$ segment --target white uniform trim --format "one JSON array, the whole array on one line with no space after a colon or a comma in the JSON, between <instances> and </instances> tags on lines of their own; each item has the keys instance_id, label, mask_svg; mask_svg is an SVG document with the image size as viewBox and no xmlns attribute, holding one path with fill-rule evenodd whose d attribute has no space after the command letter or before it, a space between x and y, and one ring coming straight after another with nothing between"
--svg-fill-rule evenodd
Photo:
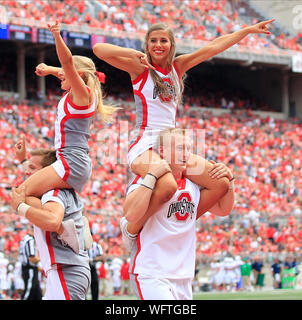
<instances>
[{"instance_id":1,"label":"white uniform trim","mask_svg":"<svg viewBox=\"0 0 302 320\"><path fill-rule=\"evenodd\" d=\"M133 90L136 108L136 133L134 139L131 141L127 159L128 159L128 164L131 168L132 161L147 150L155 146L156 145L158 136L161 131L168 128L175 128L178 105L178 93L180 90L180 79L178 70L173 62L172 70L165 70L157 66L155 71L163 80L167 85L171 94L168 98L165 98L160 94L155 86L150 74L148 68L132 82L133 86Z\"/></svg>"},{"instance_id":2,"label":"white uniform trim","mask_svg":"<svg viewBox=\"0 0 302 320\"><path fill-rule=\"evenodd\" d=\"M68 92L63 95L63 96L59 102L57 108L57 115L55 123L55 141L54 146L56 150L57 150L66 146L66 135L72 130L80 134L84 133L89 134L89 128L85 128L85 123L81 129L77 127L73 128L67 123L74 119L89 119L93 117L95 112L96 106L95 100L90 104L86 106L76 106L71 100ZM90 91L88 87L86 88ZM74 144L75 146L78 144Z\"/></svg>"},{"instance_id":3,"label":"white uniform trim","mask_svg":"<svg viewBox=\"0 0 302 320\"><path fill-rule=\"evenodd\" d=\"M43 300L70 300L69 292L68 291L62 271L57 269L56 267L51 268L53 269L48 270L47 275L46 289L45 294L43 298Z\"/></svg>"},{"instance_id":4,"label":"white uniform trim","mask_svg":"<svg viewBox=\"0 0 302 320\"><path fill-rule=\"evenodd\" d=\"M132 251L132 258L130 270L132 274L138 274L160 278L175 279L191 279L194 277L195 257L195 249L196 241L195 232L196 214L200 196L200 192L199 187L187 179L178 180L178 189L170 201L164 204L158 212L148 219L138 236L137 241L137 246ZM140 187L141 177L136 183L136 187ZM128 189L128 194L134 187Z\"/></svg>"},{"instance_id":5,"label":"white uniform trim","mask_svg":"<svg viewBox=\"0 0 302 320\"><path fill-rule=\"evenodd\" d=\"M46 274L51 268L52 252L49 246L47 238L49 232L43 230L35 225L34 226L34 235L38 249L39 251L41 264L44 271ZM61 204L64 209L65 209L65 207L63 203L55 194L56 194L56 190L51 190L46 193L42 196L41 201L42 205L50 201L53 201Z\"/></svg>"}]
</instances>

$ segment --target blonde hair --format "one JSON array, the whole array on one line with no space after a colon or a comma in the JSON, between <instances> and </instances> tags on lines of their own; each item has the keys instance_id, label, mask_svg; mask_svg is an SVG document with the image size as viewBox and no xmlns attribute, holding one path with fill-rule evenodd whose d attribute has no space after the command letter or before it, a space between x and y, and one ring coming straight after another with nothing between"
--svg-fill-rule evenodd
<instances>
[{"instance_id":1,"label":"blonde hair","mask_svg":"<svg viewBox=\"0 0 302 320\"><path fill-rule=\"evenodd\" d=\"M171 43L171 47L168 58L168 68L172 67L176 52L176 45L174 33L172 29L167 25L163 23L158 23L151 26L148 30L145 36L144 51L147 56L149 64L152 64L152 59L150 54L148 50L148 42L151 32L161 30L167 32ZM149 70L151 77L158 89L164 96L168 96L169 92L167 87L164 82L158 74L154 70L150 69ZM180 103L182 99L182 95L184 90L184 80L186 76L186 75L180 78L180 91L176 90L178 100L178 103ZM177 79L172 72L172 79L173 85L175 89L177 88Z\"/></svg>"},{"instance_id":2,"label":"blonde hair","mask_svg":"<svg viewBox=\"0 0 302 320\"><path fill-rule=\"evenodd\" d=\"M167 141L167 137L168 135L169 139L168 141L170 142L172 135L180 134L184 136L186 135L186 129L180 128L169 128L160 132L158 139L157 144L158 149L162 147L166 147L164 145Z\"/></svg>"},{"instance_id":3,"label":"blonde hair","mask_svg":"<svg viewBox=\"0 0 302 320\"><path fill-rule=\"evenodd\" d=\"M97 109L101 117L105 122L109 122L112 116L119 108L109 105L103 105L103 99L102 94L101 85L96 73L97 71L94 62L90 58L83 56L73 55L73 61L74 65L77 71L84 72L82 77L85 83L90 89L92 94L96 100L97 105Z\"/></svg>"}]
</instances>

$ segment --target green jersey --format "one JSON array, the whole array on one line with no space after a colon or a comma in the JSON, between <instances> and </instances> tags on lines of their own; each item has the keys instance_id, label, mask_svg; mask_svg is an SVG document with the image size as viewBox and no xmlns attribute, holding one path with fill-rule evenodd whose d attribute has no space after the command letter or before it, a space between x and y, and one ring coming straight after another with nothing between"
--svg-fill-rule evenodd
<instances>
[{"instance_id":1,"label":"green jersey","mask_svg":"<svg viewBox=\"0 0 302 320\"><path fill-rule=\"evenodd\" d=\"M242 265L241 266L241 275L244 276L250 276L252 269L252 267L250 263L246 263Z\"/></svg>"}]
</instances>

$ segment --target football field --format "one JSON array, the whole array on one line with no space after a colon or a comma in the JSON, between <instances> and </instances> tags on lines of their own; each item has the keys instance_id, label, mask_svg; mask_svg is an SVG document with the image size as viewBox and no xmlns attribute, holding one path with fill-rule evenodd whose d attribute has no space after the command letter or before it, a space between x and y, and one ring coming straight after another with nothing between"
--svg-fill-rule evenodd
<instances>
[{"instance_id":1,"label":"football field","mask_svg":"<svg viewBox=\"0 0 302 320\"><path fill-rule=\"evenodd\" d=\"M271 290L248 292L236 292L226 293L228 292L219 293L215 292L194 294L194 300L302 300L302 289L294 289L288 290L283 289L279 290Z\"/></svg>"},{"instance_id":2,"label":"football field","mask_svg":"<svg viewBox=\"0 0 302 320\"><path fill-rule=\"evenodd\" d=\"M302 289L294 289L288 290L283 289L279 290L268 290L249 292L224 292L220 293L214 292L210 292L194 293L194 300L302 300ZM110 296L108 297L102 298L102 300L136 300L136 296Z\"/></svg>"}]
</instances>

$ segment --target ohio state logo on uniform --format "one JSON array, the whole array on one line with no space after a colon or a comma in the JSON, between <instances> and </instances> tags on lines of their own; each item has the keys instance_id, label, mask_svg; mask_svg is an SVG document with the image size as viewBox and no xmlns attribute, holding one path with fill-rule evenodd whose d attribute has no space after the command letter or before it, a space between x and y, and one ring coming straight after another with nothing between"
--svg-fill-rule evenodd
<instances>
[{"instance_id":1,"label":"ohio state logo on uniform","mask_svg":"<svg viewBox=\"0 0 302 320\"><path fill-rule=\"evenodd\" d=\"M165 96L161 93L159 88L156 86L154 86L153 95L153 99L157 99L156 98L158 95L160 99L162 102L169 102L174 98L176 97L175 90L172 80L169 78L162 78L163 81L168 89L169 94L166 96Z\"/></svg>"},{"instance_id":2,"label":"ohio state logo on uniform","mask_svg":"<svg viewBox=\"0 0 302 320\"><path fill-rule=\"evenodd\" d=\"M194 209L195 205L190 201L192 200L190 194L187 192L182 192L178 198L176 202L171 203L169 207L167 218L169 218L173 215L180 221L184 221L188 219L188 217L192 218L194 214Z\"/></svg>"}]
</instances>

